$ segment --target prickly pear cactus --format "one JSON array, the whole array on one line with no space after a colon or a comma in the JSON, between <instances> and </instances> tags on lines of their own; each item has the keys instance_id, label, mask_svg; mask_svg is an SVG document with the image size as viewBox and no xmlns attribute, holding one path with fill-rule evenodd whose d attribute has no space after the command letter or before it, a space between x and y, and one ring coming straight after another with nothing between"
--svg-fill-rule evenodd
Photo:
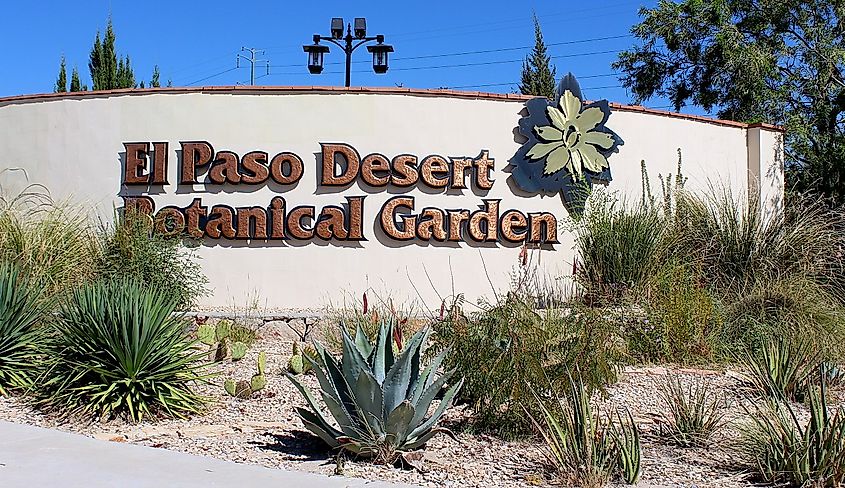
<instances>
[{"instance_id":1,"label":"prickly pear cactus","mask_svg":"<svg viewBox=\"0 0 845 488\"><path fill-rule=\"evenodd\" d=\"M289 372L295 375L303 374L304 368L304 363L302 354L292 355L288 362L287 368Z\"/></svg>"},{"instance_id":2,"label":"prickly pear cactus","mask_svg":"<svg viewBox=\"0 0 845 488\"><path fill-rule=\"evenodd\" d=\"M230 379L227 378L224 382L224 390L231 396L235 396L236 394L236 383L234 380Z\"/></svg>"},{"instance_id":3,"label":"prickly pear cactus","mask_svg":"<svg viewBox=\"0 0 845 488\"><path fill-rule=\"evenodd\" d=\"M247 350L247 346L243 342L237 341L231 344L230 348L231 360L236 361L242 359L246 354Z\"/></svg>"},{"instance_id":4,"label":"prickly pear cactus","mask_svg":"<svg viewBox=\"0 0 845 488\"><path fill-rule=\"evenodd\" d=\"M266 386L267 382L266 377L262 374L253 375L250 381L250 388L252 393L256 392L262 389Z\"/></svg>"},{"instance_id":5,"label":"prickly pear cactus","mask_svg":"<svg viewBox=\"0 0 845 488\"><path fill-rule=\"evenodd\" d=\"M257 361L257 370L259 375L264 375L266 368L266 353L265 351L261 351L258 356Z\"/></svg>"},{"instance_id":6,"label":"prickly pear cactus","mask_svg":"<svg viewBox=\"0 0 845 488\"><path fill-rule=\"evenodd\" d=\"M197 332L197 336L200 341L205 344L211 346L217 343L216 331L214 326L210 324L203 324L198 327Z\"/></svg>"},{"instance_id":7,"label":"prickly pear cactus","mask_svg":"<svg viewBox=\"0 0 845 488\"><path fill-rule=\"evenodd\" d=\"M220 320L217 324L215 331L217 340L221 341L229 337L231 329L231 322L224 320Z\"/></svg>"}]
</instances>

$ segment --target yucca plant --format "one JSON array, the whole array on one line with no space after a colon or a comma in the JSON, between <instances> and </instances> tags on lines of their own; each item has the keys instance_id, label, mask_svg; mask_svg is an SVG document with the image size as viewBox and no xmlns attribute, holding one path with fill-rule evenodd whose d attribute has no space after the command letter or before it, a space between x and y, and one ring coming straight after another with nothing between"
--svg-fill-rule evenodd
<instances>
[{"instance_id":1,"label":"yucca plant","mask_svg":"<svg viewBox=\"0 0 845 488\"><path fill-rule=\"evenodd\" d=\"M740 360L747 370L746 377L764 395L773 396L782 400L800 400L806 388L807 380L814 367L815 352L810 343L804 339L779 336L764 344L760 352L756 354L748 353Z\"/></svg>"},{"instance_id":2,"label":"yucca plant","mask_svg":"<svg viewBox=\"0 0 845 488\"><path fill-rule=\"evenodd\" d=\"M745 430L743 447L763 481L794 486L837 487L845 483L845 416L840 409L830 416L826 398L826 383L822 378L820 388L812 387L808 392L810 418L808 423L802 422L791 404L781 401L779 397L771 398L769 404L750 416L752 424Z\"/></svg>"},{"instance_id":3,"label":"yucca plant","mask_svg":"<svg viewBox=\"0 0 845 488\"><path fill-rule=\"evenodd\" d=\"M420 330L409 340L401 352L395 357L392 343L394 320L381 322L375 343L371 343L362 329L358 328L354 340L342 325L342 358L337 360L321 345L317 345L318 360L305 355L318 379L325 405L335 422L330 422L310 391L293 374L286 375L306 399L309 408L295 407L306 428L326 442L333 449L339 448L364 457L374 458L377 462L394 463L402 453L421 447L438 432L449 432L436 426L460 389L463 379L451 384L434 411L429 415L429 408L443 387L453 378L454 370L438 376L445 352L439 353L424 370L420 364L429 329Z\"/></svg>"},{"instance_id":4,"label":"yucca plant","mask_svg":"<svg viewBox=\"0 0 845 488\"><path fill-rule=\"evenodd\" d=\"M124 414L135 421L161 414L182 418L202 410L206 400L192 389L196 382L205 380L203 360L205 352L198 349L185 333L186 324L183 318L174 314L178 301L177 297L128 279L90 283L75 291L60 311L52 340L46 346L50 364L41 387L41 403L62 413L111 417Z\"/></svg>"},{"instance_id":5,"label":"yucca plant","mask_svg":"<svg viewBox=\"0 0 845 488\"><path fill-rule=\"evenodd\" d=\"M7 395L10 390L28 388L32 383L41 357L37 348L43 339L45 330L40 322L45 316L45 302L41 287L22 276L18 267L10 263L0 263L0 395Z\"/></svg>"},{"instance_id":6,"label":"yucca plant","mask_svg":"<svg viewBox=\"0 0 845 488\"><path fill-rule=\"evenodd\" d=\"M659 389L659 395L668 413L663 415L664 422L661 426L661 434L671 442L683 447L701 447L706 446L717 431L721 428L724 417L723 400L713 388L701 382L697 382L684 388L679 377L667 377L667 382Z\"/></svg>"},{"instance_id":7,"label":"yucca plant","mask_svg":"<svg viewBox=\"0 0 845 488\"><path fill-rule=\"evenodd\" d=\"M639 431L630 412L616 414L617 422L613 422L613 416L604 417L593 411L587 389L580 378L570 379L570 386L565 395L556 395L553 402L546 402L535 390L535 399L543 416L540 422L528 413L535 426L542 436L548 449L547 456L550 462L567 481L585 487L602 487L617 473L626 483L633 484L638 481L641 470L641 451Z\"/></svg>"}]
</instances>

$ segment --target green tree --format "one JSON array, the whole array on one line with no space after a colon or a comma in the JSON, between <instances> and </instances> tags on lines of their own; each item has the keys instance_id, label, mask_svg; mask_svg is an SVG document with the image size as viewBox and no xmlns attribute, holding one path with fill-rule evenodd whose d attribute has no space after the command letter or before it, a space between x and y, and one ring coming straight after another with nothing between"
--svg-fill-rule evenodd
<instances>
[{"instance_id":1,"label":"green tree","mask_svg":"<svg viewBox=\"0 0 845 488\"><path fill-rule=\"evenodd\" d=\"M152 77L152 78L149 85L153 88L159 88L160 86L160 74L159 70L158 65L155 65L153 70Z\"/></svg>"},{"instance_id":2,"label":"green tree","mask_svg":"<svg viewBox=\"0 0 845 488\"><path fill-rule=\"evenodd\" d=\"M93 46L89 56L89 69L92 81L92 90L105 90L136 87L135 79L128 56L119 58L115 49L115 36L111 20L109 19L104 37L101 42L99 31L97 32Z\"/></svg>"},{"instance_id":3,"label":"green tree","mask_svg":"<svg viewBox=\"0 0 845 488\"><path fill-rule=\"evenodd\" d=\"M522 69L521 82L519 88L521 93L528 95L544 96L551 99L555 98L555 77L556 71L554 67L550 67L550 57L547 53L547 49L544 42L539 21L535 13L533 16L535 35L535 45L531 54L526 56Z\"/></svg>"},{"instance_id":4,"label":"green tree","mask_svg":"<svg viewBox=\"0 0 845 488\"><path fill-rule=\"evenodd\" d=\"M815 191L829 198L831 203L845 203L845 36L845 3L841 0L723 0L713 1L691 0L675 1L660 0L656 7L640 9L642 21L631 29L640 43L621 53L613 68L623 71L622 81L633 93L639 103L657 96L669 98L677 110L690 102L724 118L749 122L763 121L784 125L786 129L787 176L791 188L798 191Z\"/></svg>"},{"instance_id":5,"label":"green tree","mask_svg":"<svg viewBox=\"0 0 845 488\"><path fill-rule=\"evenodd\" d=\"M55 93L62 93L67 91L67 80L66 65L66 61L64 56L62 56L61 60L59 73L54 90Z\"/></svg>"},{"instance_id":6,"label":"green tree","mask_svg":"<svg viewBox=\"0 0 845 488\"><path fill-rule=\"evenodd\" d=\"M70 92L85 91L81 85L78 71L75 66L72 71L70 86Z\"/></svg>"}]
</instances>

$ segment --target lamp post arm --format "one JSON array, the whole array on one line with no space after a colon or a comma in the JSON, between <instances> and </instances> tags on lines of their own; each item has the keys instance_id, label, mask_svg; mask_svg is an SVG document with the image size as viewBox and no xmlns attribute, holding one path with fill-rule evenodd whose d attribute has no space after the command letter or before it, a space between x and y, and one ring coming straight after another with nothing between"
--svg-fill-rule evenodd
<instances>
[{"instance_id":1,"label":"lamp post arm","mask_svg":"<svg viewBox=\"0 0 845 488\"><path fill-rule=\"evenodd\" d=\"M367 37L369 38L364 38L362 39L352 47L352 51L365 44L372 41L374 41L377 39L374 37Z\"/></svg>"}]
</instances>

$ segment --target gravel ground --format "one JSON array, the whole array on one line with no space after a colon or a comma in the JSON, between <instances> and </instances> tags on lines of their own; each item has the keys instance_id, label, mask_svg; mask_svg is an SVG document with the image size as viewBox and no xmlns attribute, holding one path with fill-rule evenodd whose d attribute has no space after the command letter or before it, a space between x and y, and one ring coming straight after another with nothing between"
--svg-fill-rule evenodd
<instances>
[{"instance_id":1,"label":"gravel ground","mask_svg":"<svg viewBox=\"0 0 845 488\"><path fill-rule=\"evenodd\" d=\"M17 398L0 398L0 419L74 432L116 442L126 442L216 457L230 461L328 474L341 470L347 476L403 482L432 487L450 486L471 487L527 487L553 484L546 468L542 445L536 441L507 442L490 436L465 433L460 428L469 413L459 408L450 411L445 422L457 432L455 440L443 434L431 440L424 452L424 472L405 470L348 459L339 466L335 457L304 429L292 408L304 403L292 385L281 373L287 362L295 335L285 323L270 323L261 328L258 341L240 362L223 362L216 365L222 375L200 389L215 401L206 414L187 420L168 420L131 425L118 421L87 423L57 419L34 410ZM736 425L746 416L742 404L747 396L746 388L734 372L653 367L626 369L620 381L608 389L607 397L599 400L603 408L628 407L642 431L643 465L640 486L693 487L734 487L751 486L730 445L738 437ZM656 392L668 372L680 374L683 379L706 381L723 391L728 405L728 425L711 448L679 448L667 445L658 438L661 407ZM249 400L238 400L226 395L221 385L225 376L248 379L254 369L256 356L261 349L268 353L268 386ZM304 382L315 388L317 379L307 374Z\"/></svg>"}]
</instances>

